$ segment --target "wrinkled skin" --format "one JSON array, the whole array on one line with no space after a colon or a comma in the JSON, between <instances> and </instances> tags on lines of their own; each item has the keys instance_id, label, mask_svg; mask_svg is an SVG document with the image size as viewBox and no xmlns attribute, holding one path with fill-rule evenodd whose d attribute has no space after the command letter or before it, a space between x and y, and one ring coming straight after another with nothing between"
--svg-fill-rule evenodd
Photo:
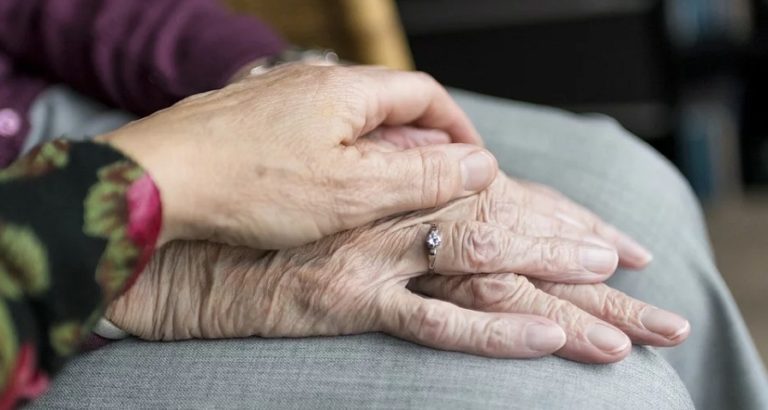
<instances>
[{"instance_id":1,"label":"wrinkled skin","mask_svg":"<svg viewBox=\"0 0 768 410\"><path fill-rule=\"evenodd\" d=\"M191 96L168 108L99 137L142 165L153 178L161 194L163 206L163 226L160 243L179 239L206 240L261 249L279 249L297 246L401 212L429 208L482 191L494 180L498 167L493 156L481 147L482 141L466 116L441 85L426 74L373 67L327 67L293 64L231 84L222 89ZM442 130L454 144L429 145L396 152L362 151L354 143L362 136L381 126L409 125ZM377 201L365 200L376 195Z\"/></svg>"},{"instance_id":2,"label":"wrinkled skin","mask_svg":"<svg viewBox=\"0 0 768 410\"><path fill-rule=\"evenodd\" d=\"M583 209L550 190L500 175L485 193L455 201L436 210L411 213L343 232L299 248L276 251L258 251L199 242L174 242L159 251L136 285L110 307L108 317L120 327L144 339L159 340L260 336L265 337L295 337L317 335L338 335L380 331L433 347L497 357L534 357L552 353L578 361L601 363L617 361L629 354L631 342L660 346L675 346L687 337L690 327L684 319L641 302L599 283L613 273L620 254L625 265L641 267L651 256L627 250L637 245ZM426 275L426 254L422 243L431 223L436 223L445 238L436 262L437 275ZM596 273L580 265L581 250L597 248L614 253L613 261Z\"/></svg>"},{"instance_id":3,"label":"wrinkled skin","mask_svg":"<svg viewBox=\"0 0 768 410\"><path fill-rule=\"evenodd\" d=\"M543 185L502 176L495 179L489 189L482 191L477 201L469 201L470 206L448 206L439 212L447 219L453 218L462 219L469 215L474 215L478 221L495 223L509 227L517 232L537 236L570 238L590 242L617 250L622 266L633 269L644 268L652 259L652 255L632 238L602 220L596 215L575 203L557 191ZM429 130L410 127L380 127L363 139L359 140L356 145L361 151L367 152L371 151L390 152L411 149L415 147L450 143L450 136L439 130Z\"/></svg>"}]
</instances>

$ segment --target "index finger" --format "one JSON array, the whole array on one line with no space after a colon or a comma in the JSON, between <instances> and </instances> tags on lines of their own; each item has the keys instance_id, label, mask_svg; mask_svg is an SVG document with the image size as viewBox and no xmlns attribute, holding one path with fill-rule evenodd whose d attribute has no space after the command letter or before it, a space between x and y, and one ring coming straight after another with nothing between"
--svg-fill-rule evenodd
<instances>
[{"instance_id":1,"label":"index finger","mask_svg":"<svg viewBox=\"0 0 768 410\"><path fill-rule=\"evenodd\" d=\"M466 114L449 94L446 89L428 74L421 72L410 72L368 67L356 67L355 69L370 80L370 89L375 93L373 97L374 103L368 111L365 125L359 135L366 134L381 125L414 125L424 128L441 130L450 135L453 142L483 145L482 139Z\"/></svg>"}]
</instances>

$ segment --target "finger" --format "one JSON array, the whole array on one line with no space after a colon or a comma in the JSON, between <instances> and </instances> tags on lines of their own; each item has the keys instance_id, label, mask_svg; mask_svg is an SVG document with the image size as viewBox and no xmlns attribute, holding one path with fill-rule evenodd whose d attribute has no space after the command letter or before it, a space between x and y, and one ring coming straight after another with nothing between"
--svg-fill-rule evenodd
<instances>
[{"instance_id":1,"label":"finger","mask_svg":"<svg viewBox=\"0 0 768 410\"><path fill-rule=\"evenodd\" d=\"M530 193L526 201L533 207L541 212L549 214L567 223L590 231L614 245L619 253L620 259L623 266L631 268L641 268L647 266L653 258L652 254L632 238L604 221L592 212L575 203L557 191L536 183L523 183Z\"/></svg>"},{"instance_id":2,"label":"finger","mask_svg":"<svg viewBox=\"0 0 768 410\"><path fill-rule=\"evenodd\" d=\"M658 308L633 298L604 284L582 285L569 285L533 280L534 285L549 294L559 298L569 301L583 310L608 322L619 328L631 338L635 343L656 346L674 346L683 342L690 333L690 325L688 321L678 315Z\"/></svg>"},{"instance_id":3,"label":"finger","mask_svg":"<svg viewBox=\"0 0 768 410\"><path fill-rule=\"evenodd\" d=\"M356 144L358 147L362 144L373 143L370 148L379 148L378 151L385 152L394 152L428 145L447 144L451 142L451 137L446 133L440 130L419 128L408 126L382 126L369 133L365 138L360 138Z\"/></svg>"},{"instance_id":4,"label":"finger","mask_svg":"<svg viewBox=\"0 0 768 410\"><path fill-rule=\"evenodd\" d=\"M558 282L575 283L588 283L604 281L615 271L618 258L615 251L586 243L557 238L530 237L518 235L503 227L492 224L464 221L460 222L440 222L436 224L442 240L435 258L435 271L444 274L486 273L513 272ZM412 228L420 231L415 237L412 254L401 262L409 264L405 269L411 272L426 272L428 258L424 242L430 227L426 224Z\"/></svg>"},{"instance_id":5,"label":"finger","mask_svg":"<svg viewBox=\"0 0 768 410\"><path fill-rule=\"evenodd\" d=\"M389 299L386 310L382 314L382 330L387 333L420 344L443 350L458 351L492 357L511 358L528 358L544 356L553 353L565 343L565 335L559 327L547 319L529 315L479 312L460 308L448 302L420 297L400 287Z\"/></svg>"},{"instance_id":6,"label":"finger","mask_svg":"<svg viewBox=\"0 0 768 410\"><path fill-rule=\"evenodd\" d=\"M502 312L543 316L553 320L566 332L567 342L556 354L569 359L589 363L607 363L619 361L628 355L631 349L630 339L614 326L587 313L570 303L537 289L524 277L512 274L497 274L466 277L442 277L438 275L428 275L410 280L409 289L456 304L465 308L493 312Z\"/></svg>"},{"instance_id":7,"label":"finger","mask_svg":"<svg viewBox=\"0 0 768 410\"><path fill-rule=\"evenodd\" d=\"M465 144L442 144L422 146L398 152L383 152L369 149L360 153L356 147L348 147L362 157L356 157L353 164L341 171L349 173L348 169L354 167L354 177L363 182L362 188L370 191L362 193L356 184L354 196L375 197L376 201L366 201L364 209L359 210L360 218L375 219L402 212L431 208L445 204L454 199L471 195L483 190L493 181L498 171L498 165L492 154L477 146Z\"/></svg>"},{"instance_id":8,"label":"finger","mask_svg":"<svg viewBox=\"0 0 768 410\"><path fill-rule=\"evenodd\" d=\"M431 76L422 72L410 72L361 67L354 68L364 74L371 80L368 89L375 90L376 105L373 110L369 110L367 121L360 134L366 134L381 125L414 125L424 128L438 129L449 134L453 142L482 145L482 139L465 113L442 86Z\"/></svg>"},{"instance_id":9,"label":"finger","mask_svg":"<svg viewBox=\"0 0 768 410\"><path fill-rule=\"evenodd\" d=\"M591 243L606 248L615 249L615 246L587 229L565 222L560 219L540 213L529 207L524 207L512 202L496 201L490 210L481 210L486 219L490 222L502 225L521 235L545 237L555 237Z\"/></svg>"}]
</instances>

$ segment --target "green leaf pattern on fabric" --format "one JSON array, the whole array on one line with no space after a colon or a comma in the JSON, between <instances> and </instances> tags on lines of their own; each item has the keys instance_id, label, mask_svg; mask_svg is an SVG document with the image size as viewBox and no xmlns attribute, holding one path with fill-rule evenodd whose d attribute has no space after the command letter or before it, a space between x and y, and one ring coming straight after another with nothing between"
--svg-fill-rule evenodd
<instances>
[{"instance_id":1,"label":"green leaf pattern on fabric","mask_svg":"<svg viewBox=\"0 0 768 410\"><path fill-rule=\"evenodd\" d=\"M139 248L127 237L128 213L126 198L126 191L132 183L143 176L144 171L136 165L128 161L121 161L102 168L98 172L99 182L92 187L85 201L85 214L84 231L86 235L107 239L108 245L100 261L96 276L97 281L103 289L107 300L111 300L121 291L122 287L133 272L133 268L139 255Z\"/></svg>"},{"instance_id":2,"label":"green leaf pattern on fabric","mask_svg":"<svg viewBox=\"0 0 768 410\"><path fill-rule=\"evenodd\" d=\"M49 334L50 340L50 344L59 356L64 357L74 354L79 342L83 337L83 325L80 323L72 321L58 324L51 327Z\"/></svg>"},{"instance_id":3,"label":"green leaf pattern on fabric","mask_svg":"<svg viewBox=\"0 0 768 410\"><path fill-rule=\"evenodd\" d=\"M68 164L69 156L70 143L63 140L55 140L48 143L38 146L29 153L0 172L0 183L19 178L28 178L42 176L56 169L64 168Z\"/></svg>"},{"instance_id":4,"label":"green leaf pattern on fabric","mask_svg":"<svg viewBox=\"0 0 768 410\"><path fill-rule=\"evenodd\" d=\"M50 282L50 277L48 257L45 247L32 230L28 228L8 224L4 225L0 222L0 294L7 298L15 300L19 298L23 292L33 296L38 295L47 290Z\"/></svg>"},{"instance_id":5,"label":"green leaf pattern on fabric","mask_svg":"<svg viewBox=\"0 0 768 410\"><path fill-rule=\"evenodd\" d=\"M0 172L0 394L8 394L12 405L27 394L28 373L35 372L40 375L57 372L66 359L77 351L80 343L103 313L105 306L123 290L137 270L142 248L134 244L128 236L130 219L127 195L132 184L144 176L144 172L119 152L107 145L90 142L70 142L55 140L40 146ZM62 260L54 264L49 255L63 241L70 243L79 251L62 254ZM79 229L63 232L58 220L67 222L84 220ZM69 290L81 286L87 291L75 295ZM25 355L24 368L20 367L19 354ZM56 283L67 283L65 287L53 286L54 278Z\"/></svg>"},{"instance_id":6,"label":"green leaf pattern on fabric","mask_svg":"<svg viewBox=\"0 0 768 410\"><path fill-rule=\"evenodd\" d=\"M0 386L5 386L14 368L18 350L18 342L15 333L15 329L9 312L5 303L0 299Z\"/></svg>"}]
</instances>

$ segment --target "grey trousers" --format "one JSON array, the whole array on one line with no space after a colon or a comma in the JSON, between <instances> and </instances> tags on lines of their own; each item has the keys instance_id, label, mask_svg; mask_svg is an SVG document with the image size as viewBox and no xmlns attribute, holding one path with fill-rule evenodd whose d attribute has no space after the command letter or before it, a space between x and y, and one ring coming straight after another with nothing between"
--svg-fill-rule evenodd
<instances>
[{"instance_id":1,"label":"grey trousers","mask_svg":"<svg viewBox=\"0 0 768 410\"><path fill-rule=\"evenodd\" d=\"M610 284L636 297L687 316L692 324L692 334L684 345L671 349L636 347L626 360L612 365L585 365L554 357L531 360L502 360L434 350L378 334L344 337L266 340L258 338L235 340L158 343L126 340L77 358L59 376L48 394L33 404L33 408L465 408L672 409L696 407L702 409L768 409L768 385L762 365L740 315L714 263L700 209L686 182L668 162L609 118L601 116L578 116L550 109L454 91L454 95L469 114L506 172L513 176L537 181L553 186L639 239L653 251L656 260L643 272L617 272ZM130 116L95 104L62 87L48 90L34 105L31 145L53 136L96 134L123 124Z\"/></svg>"}]
</instances>

